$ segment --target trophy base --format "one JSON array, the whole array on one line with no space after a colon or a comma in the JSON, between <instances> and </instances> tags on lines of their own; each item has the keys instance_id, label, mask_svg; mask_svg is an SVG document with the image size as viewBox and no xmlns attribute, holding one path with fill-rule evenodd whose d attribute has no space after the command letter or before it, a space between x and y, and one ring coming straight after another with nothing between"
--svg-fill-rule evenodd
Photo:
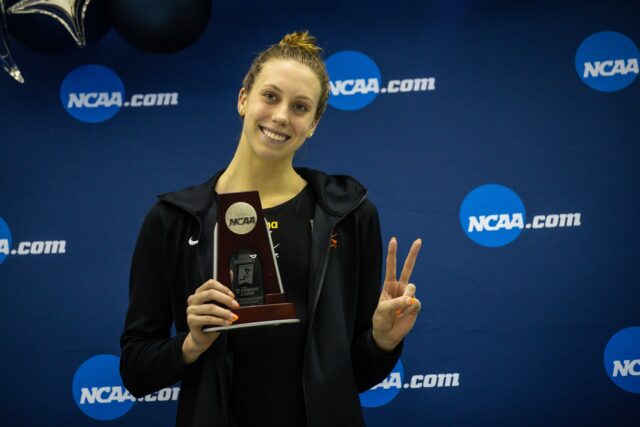
<instances>
[{"instance_id":1,"label":"trophy base","mask_svg":"<svg viewBox=\"0 0 640 427\"><path fill-rule=\"evenodd\" d=\"M301 319L284 319L282 320L278 320L262 321L254 322L239 324L234 324L229 326L207 327L203 329L203 332L223 331L243 328L247 328L265 326L275 326L285 324L295 323L299 323Z\"/></svg>"},{"instance_id":2,"label":"trophy base","mask_svg":"<svg viewBox=\"0 0 640 427\"><path fill-rule=\"evenodd\" d=\"M294 323L299 323L301 320L296 318L294 305L291 303L278 303L274 304L247 306L230 310L238 316L238 320L233 324L228 326L207 326L203 328L203 332L209 332L229 330L244 328L266 326L271 326Z\"/></svg>"}]
</instances>

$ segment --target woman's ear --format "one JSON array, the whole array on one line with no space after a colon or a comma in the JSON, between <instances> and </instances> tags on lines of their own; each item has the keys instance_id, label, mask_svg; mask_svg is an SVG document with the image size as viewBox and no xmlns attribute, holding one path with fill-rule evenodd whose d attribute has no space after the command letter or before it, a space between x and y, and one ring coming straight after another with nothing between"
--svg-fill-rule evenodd
<instances>
[{"instance_id":1,"label":"woman's ear","mask_svg":"<svg viewBox=\"0 0 640 427\"><path fill-rule=\"evenodd\" d=\"M315 132L317 126L319 122L319 118L318 120L314 120L314 121L312 124L312 125L307 134L307 138L311 138Z\"/></svg>"},{"instance_id":2,"label":"woman's ear","mask_svg":"<svg viewBox=\"0 0 640 427\"><path fill-rule=\"evenodd\" d=\"M247 99L247 93L244 87L240 89L238 96L238 103L237 107L239 116L244 118Z\"/></svg>"}]
</instances>

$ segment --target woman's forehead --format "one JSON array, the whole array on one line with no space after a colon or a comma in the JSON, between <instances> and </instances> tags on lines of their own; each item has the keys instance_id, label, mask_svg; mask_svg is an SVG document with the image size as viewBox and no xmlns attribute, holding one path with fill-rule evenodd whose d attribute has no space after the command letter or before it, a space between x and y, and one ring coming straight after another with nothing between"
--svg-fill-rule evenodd
<instances>
[{"instance_id":1,"label":"woman's forehead","mask_svg":"<svg viewBox=\"0 0 640 427\"><path fill-rule=\"evenodd\" d=\"M320 82L313 70L306 65L294 60L288 60L272 59L265 63L257 77L255 84L260 87L269 86L273 86L282 91L293 90L310 96L319 97L320 87Z\"/></svg>"}]
</instances>

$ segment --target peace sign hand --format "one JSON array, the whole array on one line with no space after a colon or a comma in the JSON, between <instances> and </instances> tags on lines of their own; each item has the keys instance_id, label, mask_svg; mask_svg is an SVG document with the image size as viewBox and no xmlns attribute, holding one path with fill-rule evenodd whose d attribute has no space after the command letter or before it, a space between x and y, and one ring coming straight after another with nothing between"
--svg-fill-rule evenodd
<instances>
[{"instance_id":1,"label":"peace sign hand","mask_svg":"<svg viewBox=\"0 0 640 427\"><path fill-rule=\"evenodd\" d=\"M396 264L397 242L394 236L389 242L386 263L386 271L383 289L372 320L373 326L373 338L380 349L389 352L393 350L411 330L416 320L421 307L420 301L415 298L416 286L409 282L422 242L418 239L414 241L402 269L400 280L396 279Z\"/></svg>"}]
</instances>

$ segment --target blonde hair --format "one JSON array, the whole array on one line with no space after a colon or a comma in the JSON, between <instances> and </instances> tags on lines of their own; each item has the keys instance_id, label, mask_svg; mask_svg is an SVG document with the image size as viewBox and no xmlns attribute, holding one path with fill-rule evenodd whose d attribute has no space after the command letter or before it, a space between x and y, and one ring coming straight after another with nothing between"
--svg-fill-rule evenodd
<instances>
[{"instance_id":1,"label":"blonde hair","mask_svg":"<svg viewBox=\"0 0 640 427\"><path fill-rule=\"evenodd\" d=\"M325 64L320 55L322 51L320 47L316 45L316 38L306 30L287 34L276 44L272 45L260 53L256 56L243 80L243 87L249 93L255 81L265 63L272 59L294 60L309 67L318 78L321 88L321 95L318 104L315 116L316 122L320 119L326 108L327 101L329 96L329 79Z\"/></svg>"}]
</instances>

